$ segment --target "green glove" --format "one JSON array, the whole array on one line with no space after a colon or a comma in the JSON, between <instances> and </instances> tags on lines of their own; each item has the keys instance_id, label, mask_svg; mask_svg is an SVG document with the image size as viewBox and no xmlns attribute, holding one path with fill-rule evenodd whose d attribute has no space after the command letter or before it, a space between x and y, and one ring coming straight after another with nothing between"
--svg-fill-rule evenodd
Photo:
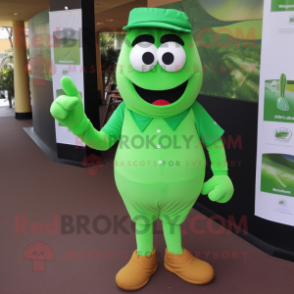
<instances>
[{"instance_id":1,"label":"green glove","mask_svg":"<svg viewBox=\"0 0 294 294\"><path fill-rule=\"evenodd\" d=\"M225 203L229 201L231 198L233 194L234 190L233 185L230 179L227 175L216 175L211 178L206 182L204 183L201 194L206 195L208 194L208 198L212 201L221 203Z\"/></svg>"},{"instance_id":2,"label":"green glove","mask_svg":"<svg viewBox=\"0 0 294 294\"><path fill-rule=\"evenodd\" d=\"M230 179L227 174L228 170L226 162L226 157L224 147L221 139L219 139L207 148L209 155L210 159L212 163L211 168L214 176L204 183L201 194L202 192L203 196L208 194L208 198L212 201L221 203L225 203L229 201L233 194L234 190L233 185Z\"/></svg>"},{"instance_id":3,"label":"green glove","mask_svg":"<svg viewBox=\"0 0 294 294\"><path fill-rule=\"evenodd\" d=\"M83 108L83 103L79 93L73 81L70 77L63 77L61 81L61 85L64 91L68 95L62 95L57 98L52 104L50 110L51 113L54 118L63 125L67 127L72 133L80 138L85 144L91 148L99 150L106 150L113 146L117 140L104 132L95 129L90 121L85 114Z\"/></svg>"},{"instance_id":4,"label":"green glove","mask_svg":"<svg viewBox=\"0 0 294 294\"><path fill-rule=\"evenodd\" d=\"M69 128L69 130L73 130L76 127L81 123L85 116L83 108L83 103L79 93L72 79L68 77L62 77L61 84L62 88L67 95L62 95L57 98L52 104L50 110L52 116L59 122L63 125Z\"/></svg>"}]
</instances>

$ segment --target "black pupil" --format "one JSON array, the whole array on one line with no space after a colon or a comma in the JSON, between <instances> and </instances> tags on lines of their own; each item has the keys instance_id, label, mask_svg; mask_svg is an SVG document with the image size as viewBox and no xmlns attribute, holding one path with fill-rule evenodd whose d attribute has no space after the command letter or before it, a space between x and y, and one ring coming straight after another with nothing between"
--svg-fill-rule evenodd
<instances>
[{"instance_id":1,"label":"black pupil","mask_svg":"<svg viewBox=\"0 0 294 294\"><path fill-rule=\"evenodd\" d=\"M164 64L169 65L173 63L174 59L174 55L172 53L168 52L167 52L163 54L162 59L162 60Z\"/></svg>"},{"instance_id":2,"label":"black pupil","mask_svg":"<svg viewBox=\"0 0 294 294\"><path fill-rule=\"evenodd\" d=\"M148 65L152 64L154 61L154 55L150 52L145 52L142 57L143 62Z\"/></svg>"}]
</instances>

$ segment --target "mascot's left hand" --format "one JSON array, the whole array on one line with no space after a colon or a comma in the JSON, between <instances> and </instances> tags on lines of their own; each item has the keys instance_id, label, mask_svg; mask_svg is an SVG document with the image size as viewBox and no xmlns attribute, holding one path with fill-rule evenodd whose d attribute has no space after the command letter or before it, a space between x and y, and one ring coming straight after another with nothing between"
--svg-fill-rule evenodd
<instances>
[{"instance_id":1,"label":"mascot's left hand","mask_svg":"<svg viewBox=\"0 0 294 294\"><path fill-rule=\"evenodd\" d=\"M227 175L215 175L206 182L204 183L201 194L206 195L208 194L208 198L212 201L221 203L225 203L229 201L233 195L234 189L233 185L230 179Z\"/></svg>"}]
</instances>

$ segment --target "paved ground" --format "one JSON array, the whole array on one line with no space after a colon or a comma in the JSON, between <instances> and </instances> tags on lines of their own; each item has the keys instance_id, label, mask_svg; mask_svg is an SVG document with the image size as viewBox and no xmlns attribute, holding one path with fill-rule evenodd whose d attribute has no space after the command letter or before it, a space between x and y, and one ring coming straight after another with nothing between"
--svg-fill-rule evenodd
<instances>
[{"instance_id":1,"label":"paved ground","mask_svg":"<svg viewBox=\"0 0 294 294\"><path fill-rule=\"evenodd\" d=\"M20 121L10 117L0 117L0 249L0 294L98 294L127 293L116 286L114 278L118 270L125 264L136 245L132 224L114 182L112 164L116 146L101 154L106 165L89 174L87 169L51 162L25 132L22 128L32 126L32 120ZM213 265L216 275L211 283L202 286L189 284L167 271L163 266L163 260L165 245L160 221L155 223L154 234L154 245L157 251L159 268L146 286L140 290L131 293L150 294L168 293L174 294L294 294L294 263L269 256L237 236L224 230L222 234L214 234L208 231L203 235L196 234L192 229L202 230L206 229L206 221L192 222L201 215L193 208L183 226L183 246ZM219 231L219 225L214 222L213 227L215 231Z\"/></svg>"},{"instance_id":2,"label":"paved ground","mask_svg":"<svg viewBox=\"0 0 294 294\"><path fill-rule=\"evenodd\" d=\"M0 99L0 117L4 117L15 116L15 112L13 108L9 108L9 102L4 100L5 99Z\"/></svg>"}]
</instances>

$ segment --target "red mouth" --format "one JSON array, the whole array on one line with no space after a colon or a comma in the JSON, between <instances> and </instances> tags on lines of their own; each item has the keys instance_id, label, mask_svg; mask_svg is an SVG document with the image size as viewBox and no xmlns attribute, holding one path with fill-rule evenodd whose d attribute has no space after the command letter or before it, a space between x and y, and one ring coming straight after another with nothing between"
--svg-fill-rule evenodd
<instances>
[{"instance_id":1,"label":"red mouth","mask_svg":"<svg viewBox=\"0 0 294 294\"><path fill-rule=\"evenodd\" d=\"M145 101L150 104L158 106L162 106L169 105L175 102L179 99L181 98L185 91L186 87L188 83L187 79L185 82L178 86L177 87L165 90L150 90L142 88L134 84L133 85L138 95Z\"/></svg>"},{"instance_id":2,"label":"red mouth","mask_svg":"<svg viewBox=\"0 0 294 294\"><path fill-rule=\"evenodd\" d=\"M152 105L163 106L171 104L171 103L165 100L161 99L157 100L152 103Z\"/></svg>"}]
</instances>

